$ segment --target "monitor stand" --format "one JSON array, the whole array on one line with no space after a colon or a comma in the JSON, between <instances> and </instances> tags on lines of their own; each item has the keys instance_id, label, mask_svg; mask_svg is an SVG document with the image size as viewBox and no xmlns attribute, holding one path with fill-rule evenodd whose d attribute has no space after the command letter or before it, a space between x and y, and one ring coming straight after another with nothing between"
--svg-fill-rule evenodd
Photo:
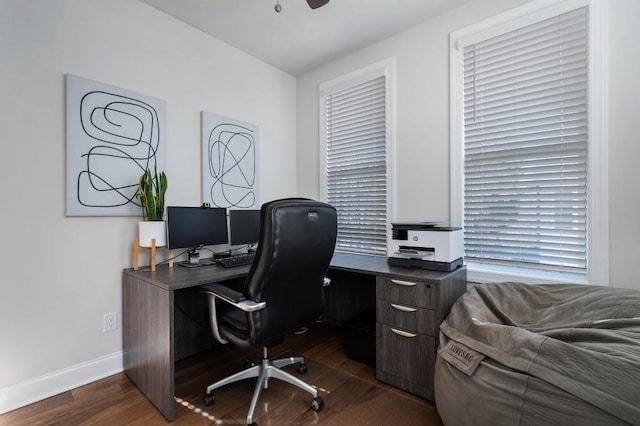
<instances>
[{"instance_id":1,"label":"monitor stand","mask_svg":"<svg viewBox=\"0 0 640 426\"><path fill-rule=\"evenodd\" d=\"M189 259L188 263L191 264L199 264L199 251L195 250L191 250L188 254Z\"/></svg>"},{"instance_id":2,"label":"monitor stand","mask_svg":"<svg viewBox=\"0 0 640 426\"><path fill-rule=\"evenodd\" d=\"M199 267L204 266L209 266L214 264L214 262L209 260L200 260L200 255L198 249L193 249L188 252L189 259L188 261L180 262L179 265L184 267L191 268Z\"/></svg>"}]
</instances>

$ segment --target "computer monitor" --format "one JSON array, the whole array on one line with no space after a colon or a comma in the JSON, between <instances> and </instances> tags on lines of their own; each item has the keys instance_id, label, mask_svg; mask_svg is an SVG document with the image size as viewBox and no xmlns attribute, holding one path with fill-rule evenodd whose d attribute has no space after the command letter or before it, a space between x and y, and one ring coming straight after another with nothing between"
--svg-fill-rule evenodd
<instances>
[{"instance_id":1,"label":"computer monitor","mask_svg":"<svg viewBox=\"0 0 640 426\"><path fill-rule=\"evenodd\" d=\"M241 209L237 210L229 210L230 243L233 245L250 244L254 244L258 242L260 234L261 221L260 210L250 210Z\"/></svg>"},{"instance_id":2,"label":"computer monitor","mask_svg":"<svg viewBox=\"0 0 640 426\"><path fill-rule=\"evenodd\" d=\"M168 249L189 248L189 264L198 264L198 249L206 245L228 244L227 217L225 208L185 207L171 206L167 208L167 233Z\"/></svg>"}]
</instances>

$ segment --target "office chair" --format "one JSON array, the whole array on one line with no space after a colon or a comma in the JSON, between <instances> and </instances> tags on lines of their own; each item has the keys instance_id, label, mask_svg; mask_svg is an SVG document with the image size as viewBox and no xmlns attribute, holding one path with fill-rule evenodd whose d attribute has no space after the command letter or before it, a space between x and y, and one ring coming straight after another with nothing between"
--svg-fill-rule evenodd
<instances>
[{"instance_id":1,"label":"office chair","mask_svg":"<svg viewBox=\"0 0 640 426\"><path fill-rule=\"evenodd\" d=\"M246 348L263 346L263 355L260 363L212 384L207 387L204 402L207 406L215 402L213 390L227 384L253 377L258 378L247 416L247 424L254 424L253 415L262 390L268 388L268 378L278 378L313 394L312 409L319 412L324 402L318 395L316 389L280 368L299 362L298 373L306 373L307 367L303 357L292 357L274 360L268 360L267 348L281 342L285 336L316 320L322 315L324 307L324 286L329 283L325 276L334 251L337 232L337 217L335 208L327 204L307 199L290 198L265 203L261 209L261 229L257 251L242 293L219 284L209 284L201 287L208 296L212 333L219 342Z\"/></svg>"}]
</instances>

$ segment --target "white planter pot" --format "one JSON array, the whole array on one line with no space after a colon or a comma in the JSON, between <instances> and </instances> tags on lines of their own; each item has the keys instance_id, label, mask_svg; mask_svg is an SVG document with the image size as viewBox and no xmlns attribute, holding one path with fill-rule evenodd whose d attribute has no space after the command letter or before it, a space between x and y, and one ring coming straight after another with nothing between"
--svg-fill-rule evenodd
<instances>
[{"instance_id":1,"label":"white planter pot","mask_svg":"<svg viewBox=\"0 0 640 426\"><path fill-rule=\"evenodd\" d=\"M156 240L156 247L167 246L167 242L166 221L141 221L139 224L139 247L151 247L151 241L154 237Z\"/></svg>"}]
</instances>

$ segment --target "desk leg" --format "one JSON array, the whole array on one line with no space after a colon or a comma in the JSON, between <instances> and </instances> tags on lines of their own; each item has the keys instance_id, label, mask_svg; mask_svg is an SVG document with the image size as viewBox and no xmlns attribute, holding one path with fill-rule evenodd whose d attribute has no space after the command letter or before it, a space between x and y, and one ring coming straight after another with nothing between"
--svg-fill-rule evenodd
<instances>
[{"instance_id":1,"label":"desk leg","mask_svg":"<svg viewBox=\"0 0 640 426\"><path fill-rule=\"evenodd\" d=\"M168 420L173 421L175 416L174 397L175 390L174 375L173 325L174 306L173 292L167 291L131 276L123 274L123 335L124 369L126 374Z\"/></svg>"}]
</instances>

